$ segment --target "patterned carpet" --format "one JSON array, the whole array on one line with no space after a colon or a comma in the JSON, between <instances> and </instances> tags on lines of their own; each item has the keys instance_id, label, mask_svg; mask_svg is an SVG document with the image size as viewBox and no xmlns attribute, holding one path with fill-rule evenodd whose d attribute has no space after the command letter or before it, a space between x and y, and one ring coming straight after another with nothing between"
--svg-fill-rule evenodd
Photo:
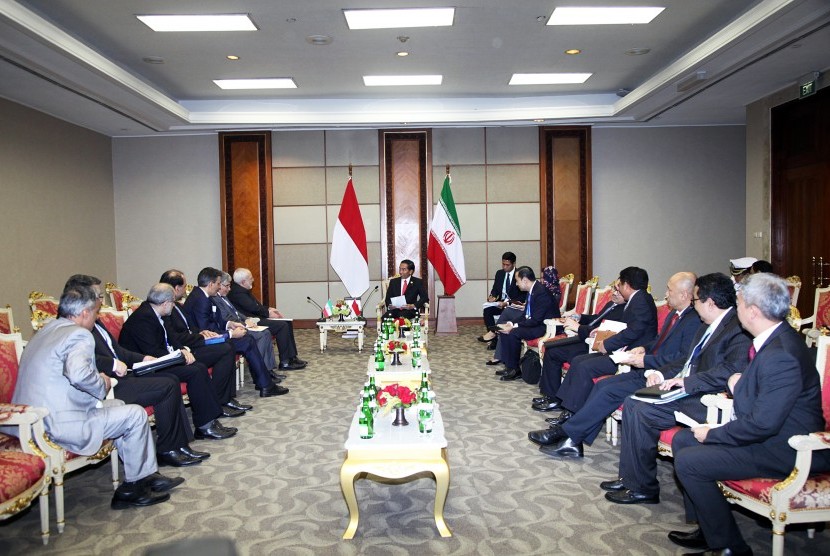
<instances>
[{"instance_id":1,"label":"patterned carpet","mask_svg":"<svg viewBox=\"0 0 830 556\"><path fill-rule=\"evenodd\" d=\"M339 469L344 457L343 444L364 378L367 354L359 355L352 341L329 334L329 351L320 355L316 329L296 332L301 355L310 362L307 370L289 373L287 396L260 400L248 379L238 398L257 407L249 415L225 422L241 428L237 437L220 442L197 441L193 447L210 451L214 456L202 465L186 469L162 468L167 475L185 477L187 482L173 491L170 503L118 512L110 510L109 464L75 474L66 481L66 531L58 536L52 511L52 536L48 547L41 546L37 507L0 524L0 554L99 554L140 555L150 546L182 539L214 535L233 539L241 555L289 554L384 555L424 554L483 555L550 554L682 554L665 536L672 529L684 529L682 501L673 482L670 462L660 462L661 505L622 507L605 502L598 483L615 477L619 451L600 437L581 460L560 462L539 453L526 438L528 430L544 427L543 416L530 410L529 400L538 390L522 382L500 383L484 363L490 354L475 339L482 327L461 326L457 336L431 336L429 356L449 444L451 483L444 515L454 537L441 539L431 518L435 484L429 477L392 485L363 480L356 482L361 521L354 540L340 540L349 518L339 485ZM798 528L785 536L788 554L830 554L830 533L821 530L812 541ZM770 553L770 526L739 514L740 528L758 555Z\"/></svg>"}]
</instances>

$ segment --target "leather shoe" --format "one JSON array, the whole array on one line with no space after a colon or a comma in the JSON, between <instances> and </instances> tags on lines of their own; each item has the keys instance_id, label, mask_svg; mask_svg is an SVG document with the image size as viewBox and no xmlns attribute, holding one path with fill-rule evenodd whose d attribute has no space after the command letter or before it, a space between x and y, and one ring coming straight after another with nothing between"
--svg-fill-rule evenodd
<instances>
[{"instance_id":1,"label":"leather shoe","mask_svg":"<svg viewBox=\"0 0 830 556\"><path fill-rule=\"evenodd\" d=\"M169 500L170 496L169 493L153 493L150 488L141 481L134 482L124 482L117 488L111 502L111 508L116 510L128 508L132 506L140 507L153 505L159 503Z\"/></svg>"},{"instance_id":2,"label":"leather shoe","mask_svg":"<svg viewBox=\"0 0 830 556\"><path fill-rule=\"evenodd\" d=\"M178 449L179 451L193 458L197 459L202 460L210 458L210 453L196 450L192 449L188 444Z\"/></svg>"},{"instance_id":3,"label":"leather shoe","mask_svg":"<svg viewBox=\"0 0 830 556\"><path fill-rule=\"evenodd\" d=\"M691 532L673 531L668 533L668 539L675 544L676 544L685 548L704 550L708 548L708 546L700 528L698 528Z\"/></svg>"},{"instance_id":4,"label":"leather shoe","mask_svg":"<svg viewBox=\"0 0 830 556\"><path fill-rule=\"evenodd\" d=\"M709 550L696 553L687 553L683 556L752 556L753 554L751 548L747 547L744 549L738 549L734 550L729 548Z\"/></svg>"},{"instance_id":5,"label":"leather shoe","mask_svg":"<svg viewBox=\"0 0 830 556\"><path fill-rule=\"evenodd\" d=\"M503 376L507 374L512 370L510 369L506 368L495 371L494 374L497 376Z\"/></svg>"},{"instance_id":6,"label":"leather shoe","mask_svg":"<svg viewBox=\"0 0 830 556\"><path fill-rule=\"evenodd\" d=\"M289 363L292 363L296 365L302 365L303 367L307 366L308 362L299 358L295 356L289 359Z\"/></svg>"},{"instance_id":7,"label":"leather shoe","mask_svg":"<svg viewBox=\"0 0 830 556\"><path fill-rule=\"evenodd\" d=\"M610 492L626 490L622 478L615 479L617 480L604 481L600 483L600 488L604 490Z\"/></svg>"},{"instance_id":8,"label":"leather shoe","mask_svg":"<svg viewBox=\"0 0 830 556\"><path fill-rule=\"evenodd\" d=\"M499 360L490 360L485 363L485 364L489 366L498 365L503 364L503 362Z\"/></svg>"},{"instance_id":9,"label":"leather shoe","mask_svg":"<svg viewBox=\"0 0 830 556\"><path fill-rule=\"evenodd\" d=\"M222 417L229 418L239 417L245 414L244 410L234 408L228 404L221 406L222 412Z\"/></svg>"},{"instance_id":10,"label":"leather shoe","mask_svg":"<svg viewBox=\"0 0 830 556\"><path fill-rule=\"evenodd\" d=\"M546 395L538 397L532 398L532 405L546 403L552 401L552 398L551 398Z\"/></svg>"},{"instance_id":11,"label":"leather shoe","mask_svg":"<svg viewBox=\"0 0 830 556\"><path fill-rule=\"evenodd\" d=\"M571 438L567 437L554 444L540 447L540 451L550 456L557 458L584 458L583 443L579 442L574 442Z\"/></svg>"},{"instance_id":12,"label":"leather shoe","mask_svg":"<svg viewBox=\"0 0 830 556\"><path fill-rule=\"evenodd\" d=\"M278 373L272 370L271 372L270 370L270 375L272 379L275 383L279 383L283 380L287 378L287 375L280 373Z\"/></svg>"},{"instance_id":13,"label":"leather shoe","mask_svg":"<svg viewBox=\"0 0 830 556\"><path fill-rule=\"evenodd\" d=\"M573 413L567 410L562 410L559 416L548 418L545 420L552 426L562 426L565 422L569 420Z\"/></svg>"},{"instance_id":14,"label":"leather shoe","mask_svg":"<svg viewBox=\"0 0 830 556\"><path fill-rule=\"evenodd\" d=\"M500 381L513 381L521 378L521 371L518 369L508 369L508 372L500 377Z\"/></svg>"},{"instance_id":15,"label":"leather shoe","mask_svg":"<svg viewBox=\"0 0 830 556\"><path fill-rule=\"evenodd\" d=\"M532 431L528 433L528 439L534 443L541 446L550 445L567 437L567 434L558 426L543 430Z\"/></svg>"},{"instance_id":16,"label":"leather shoe","mask_svg":"<svg viewBox=\"0 0 830 556\"><path fill-rule=\"evenodd\" d=\"M496 348L497 343L497 339L493 339L495 340L490 341L486 348L489 350L495 350Z\"/></svg>"},{"instance_id":17,"label":"leather shoe","mask_svg":"<svg viewBox=\"0 0 830 556\"><path fill-rule=\"evenodd\" d=\"M290 361L288 362L280 363L279 368L281 370L286 370L291 371L304 369L306 365L303 364L293 363Z\"/></svg>"},{"instance_id":18,"label":"leather shoe","mask_svg":"<svg viewBox=\"0 0 830 556\"><path fill-rule=\"evenodd\" d=\"M156 472L141 479L141 482L153 492L165 492L171 490L185 481L185 479L181 477L167 477L157 472Z\"/></svg>"},{"instance_id":19,"label":"leather shoe","mask_svg":"<svg viewBox=\"0 0 830 556\"><path fill-rule=\"evenodd\" d=\"M253 409L253 406L248 404L244 404L240 402L235 398L231 398L226 405L235 409L245 411L249 411Z\"/></svg>"},{"instance_id":20,"label":"leather shoe","mask_svg":"<svg viewBox=\"0 0 830 556\"><path fill-rule=\"evenodd\" d=\"M177 467L187 466L199 464L202 460L197 458L191 457L179 450L172 450L170 451L157 453L157 458L159 465L169 465Z\"/></svg>"},{"instance_id":21,"label":"leather shoe","mask_svg":"<svg viewBox=\"0 0 830 556\"><path fill-rule=\"evenodd\" d=\"M485 335L482 335L477 338L478 341L483 343L487 343L491 342L494 338L494 336L490 338L485 338Z\"/></svg>"},{"instance_id":22,"label":"leather shoe","mask_svg":"<svg viewBox=\"0 0 830 556\"><path fill-rule=\"evenodd\" d=\"M283 387L275 384L270 388L260 390L260 397L270 397L274 396L283 395L289 393L289 389Z\"/></svg>"},{"instance_id":23,"label":"leather shoe","mask_svg":"<svg viewBox=\"0 0 830 556\"><path fill-rule=\"evenodd\" d=\"M217 419L207 425L196 429L194 435L196 439L210 439L217 440L229 438L233 436L237 433L237 429L232 427L224 427Z\"/></svg>"},{"instance_id":24,"label":"leather shoe","mask_svg":"<svg viewBox=\"0 0 830 556\"><path fill-rule=\"evenodd\" d=\"M557 399L552 399L551 401L534 404L532 408L537 411L544 412L552 411L561 409L561 400Z\"/></svg>"},{"instance_id":25,"label":"leather shoe","mask_svg":"<svg viewBox=\"0 0 830 556\"><path fill-rule=\"evenodd\" d=\"M609 501L620 504L657 504L660 502L659 497L659 493L651 495L636 492L628 489L605 493L605 498Z\"/></svg>"}]
</instances>

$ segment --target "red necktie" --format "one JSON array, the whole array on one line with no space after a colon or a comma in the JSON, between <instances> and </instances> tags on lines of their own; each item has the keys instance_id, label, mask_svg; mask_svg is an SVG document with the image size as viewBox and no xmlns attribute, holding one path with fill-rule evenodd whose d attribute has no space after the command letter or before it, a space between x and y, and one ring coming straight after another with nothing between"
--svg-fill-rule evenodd
<instances>
[{"instance_id":1,"label":"red necktie","mask_svg":"<svg viewBox=\"0 0 830 556\"><path fill-rule=\"evenodd\" d=\"M679 318L679 313L675 312L667 327L666 325L663 330L654 347L651 351L652 354L657 353L657 351Z\"/></svg>"},{"instance_id":2,"label":"red necktie","mask_svg":"<svg viewBox=\"0 0 830 556\"><path fill-rule=\"evenodd\" d=\"M752 361L756 355L756 349L754 345L754 344L750 346L748 358L749 356L749 361L752 362Z\"/></svg>"},{"instance_id":3,"label":"red necktie","mask_svg":"<svg viewBox=\"0 0 830 556\"><path fill-rule=\"evenodd\" d=\"M402 286L401 295L404 295L406 291L408 282L407 280L404 280Z\"/></svg>"}]
</instances>

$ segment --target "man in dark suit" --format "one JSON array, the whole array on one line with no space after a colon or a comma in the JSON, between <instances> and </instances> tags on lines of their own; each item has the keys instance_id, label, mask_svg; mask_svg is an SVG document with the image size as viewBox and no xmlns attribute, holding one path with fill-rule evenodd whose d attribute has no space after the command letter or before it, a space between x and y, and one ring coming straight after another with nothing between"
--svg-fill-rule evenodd
<instances>
[{"instance_id":1,"label":"man in dark suit","mask_svg":"<svg viewBox=\"0 0 830 556\"><path fill-rule=\"evenodd\" d=\"M220 326L217 316L219 309L211 302L210 298L217 295L220 284L222 271L211 267L206 267L201 270L197 278L198 287L193 289L187 298L183 306L184 311L190 321L194 322L199 329L211 331L224 336L231 344L237 353L242 354L246 359L255 384L260 393L260 397L268 397L287 394L289 390L274 383L273 379L268 371L253 339L247 335L244 326L233 326L237 323L228 323L227 328Z\"/></svg>"},{"instance_id":2,"label":"man in dark suit","mask_svg":"<svg viewBox=\"0 0 830 556\"><path fill-rule=\"evenodd\" d=\"M413 261L404 258L399 265L399 277L390 279L385 298L385 303L387 310L383 318L391 317L396 318L401 317L409 319L415 318L416 312L423 311L425 304L429 301L427 289L422 279L412 276L416 267ZM399 307L392 307L392 298L404 296L406 303Z\"/></svg>"},{"instance_id":3,"label":"man in dark suit","mask_svg":"<svg viewBox=\"0 0 830 556\"><path fill-rule=\"evenodd\" d=\"M608 355L613 352L626 347L642 346L653 340L657 332L656 306L653 299L647 290L648 284L648 275L645 270L637 267L625 267L620 273L616 287L626 303L619 321L627 324L625 329L605 340L596 342L597 353L579 355L571 359L569 370L554 399L534 405L533 409L540 411L548 411L563 409L563 421L583 406L593 386L593 379L600 376L610 375L616 372L616 365Z\"/></svg>"},{"instance_id":4,"label":"man in dark suit","mask_svg":"<svg viewBox=\"0 0 830 556\"><path fill-rule=\"evenodd\" d=\"M790 304L789 290L784 280L772 274L758 273L746 277L739 287L737 312L742 326L755 337L748 355L751 361L743 373L731 376L727 383L734 398L734 419L717 428L704 425L679 431L672 442L676 473L700 529L691 533L671 532L668 538L682 546L697 548L707 546L721 555L727 548L732 555L752 554L737 526L728 503L717 486L717 481L757 478L784 479L794 468L797 453L788 443L789 437L825 430L821 404L820 380L812 358L802 338L786 321ZM830 470L830 455L826 450L813 453L811 472L821 473Z\"/></svg>"},{"instance_id":5,"label":"man in dark suit","mask_svg":"<svg viewBox=\"0 0 830 556\"><path fill-rule=\"evenodd\" d=\"M182 399L179 378L175 375L161 371L140 377L127 373L128 369L138 362L155 359L123 348L98 319L91 330L95 343L95 358L97 370L119 380L114 389L114 396L128 404L136 404L144 407L153 406L157 432L156 452L159 463L177 466L196 465L211 455L193 450L189 445L193 435ZM74 275L66 281L64 290L79 286L91 287L98 297L98 309L102 305L103 291L100 278L86 275Z\"/></svg>"},{"instance_id":6,"label":"man in dark suit","mask_svg":"<svg viewBox=\"0 0 830 556\"><path fill-rule=\"evenodd\" d=\"M581 457L583 441L591 444L601 430L607 416L615 410L627 396L646 386L645 369L654 369L677 359L685 360L701 322L692 304L696 276L689 272L680 272L670 278L667 285L666 300L672 310L667 316L660 333L648 344L628 351L628 359L622 362L636 368L627 372L618 374L596 383L584 405L570 416L564 410L558 420L553 422L548 430L532 431L528 436L531 441L542 446L541 451L554 457Z\"/></svg>"},{"instance_id":7,"label":"man in dark suit","mask_svg":"<svg viewBox=\"0 0 830 556\"><path fill-rule=\"evenodd\" d=\"M502 381L512 381L522 377L519 367L519 359L522 341L541 337L546 331L545 319L560 317L560 311L549 290L541 283L536 280L535 274L529 266L522 266L516 270L516 281L519 289L527 293L525 310L521 318L514 323L509 321L500 327L501 357L507 369L496 373Z\"/></svg>"},{"instance_id":8,"label":"man in dark suit","mask_svg":"<svg viewBox=\"0 0 830 556\"><path fill-rule=\"evenodd\" d=\"M729 376L746 368L751 338L741 327L734 307L736 302L734 285L729 278L719 272L698 278L695 289L695 308L706 327L701 326L693 341L693 347L686 361L677 360L647 375L647 385L662 384L665 390L681 385L690 396L662 404L654 404L626 398L623 408L623 437L619 467L619 479L603 482L600 487L607 491L606 497L609 501L622 504L659 503L659 487L656 462L658 440L661 432L675 426L674 411L682 411L698 422L705 421L707 409L699 402L702 394L722 392Z\"/></svg>"},{"instance_id":9,"label":"man in dark suit","mask_svg":"<svg viewBox=\"0 0 830 556\"><path fill-rule=\"evenodd\" d=\"M195 437L199 439L224 439L236 434L237 428L223 426L217 418L224 416L233 417L241 416L244 412L220 404L216 392L211 383L211 378L206 365L197 362L187 346L179 348L185 358L186 364L170 368L165 371L175 374L181 382L186 382L188 396L191 402L192 417L196 428ZM124 324L119 340L124 347L133 351L159 357L164 356L178 348L172 344L162 320L173 310L174 296L172 288L167 284L156 284L150 290L145 301L133 312Z\"/></svg>"},{"instance_id":10,"label":"man in dark suit","mask_svg":"<svg viewBox=\"0 0 830 556\"><path fill-rule=\"evenodd\" d=\"M293 320L272 320L284 318L278 308L265 306L253 295L252 290L254 281L252 273L246 268L237 268L233 274L233 280L226 298L245 316L259 318L258 325L267 327L276 342L280 359L279 368L283 370L299 370L307 367L307 362L299 358L293 330Z\"/></svg>"},{"instance_id":11,"label":"man in dark suit","mask_svg":"<svg viewBox=\"0 0 830 556\"><path fill-rule=\"evenodd\" d=\"M487 332L477 340L484 342L492 342L496 337L497 328L495 319L510 302L523 304L526 298L526 292L522 292L516 284L515 271L516 255L509 251L502 254L502 268L496 272L492 288L486 301L497 304L483 309L483 318Z\"/></svg>"}]
</instances>

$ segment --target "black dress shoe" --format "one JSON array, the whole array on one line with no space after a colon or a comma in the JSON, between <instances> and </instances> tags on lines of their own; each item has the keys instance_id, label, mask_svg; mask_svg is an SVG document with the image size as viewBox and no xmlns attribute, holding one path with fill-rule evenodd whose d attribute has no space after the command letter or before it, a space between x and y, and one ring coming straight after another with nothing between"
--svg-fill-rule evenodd
<instances>
[{"instance_id":1,"label":"black dress shoe","mask_svg":"<svg viewBox=\"0 0 830 556\"><path fill-rule=\"evenodd\" d=\"M201 459L192 457L179 450L173 450L171 451L157 453L157 458L159 465L169 465L177 467L195 465L201 463Z\"/></svg>"},{"instance_id":2,"label":"black dress shoe","mask_svg":"<svg viewBox=\"0 0 830 556\"><path fill-rule=\"evenodd\" d=\"M500 377L500 381L513 381L521 378L521 371L518 369L509 369L508 372Z\"/></svg>"},{"instance_id":3,"label":"black dress shoe","mask_svg":"<svg viewBox=\"0 0 830 556\"><path fill-rule=\"evenodd\" d=\"M494 374L497 376L503 376L507 374L512 370L510 369L506 368L495 371Z\"/></svg>"},{"instance_id":4,"label":"black dress shoe","mask_svg":"<svg viewBox=\"0 0 830 556\"><path fill-rule=\"evenodd\" d=\"M552 427L548 429L533 431L528 433L528 439L535 444L542 446L553 444L563 439L567 438L567 434L558 426L556 427Z\"/></svg>"},{"instance_id":5,"label":"black dress shoe","mask_svg":"<svg viewBox=\"0 0 830 556\"><path fill-rule=\"evenodd\" d=\"M492 341L493 339L494 338L486 339L483 335L477 338L478 341L484 343L488 343Z\"/></svg>"},{"instance_id":6,"label":"black dress shoe","mask_svg":"<svg viewBox=\"0 0 830 556\"><path fill-rule=\"evenodd\" d=\"M289 389L283 387L275 384L270 388L260 390L260 397L270 397L274 396L283 395L289 393Z\"/></svg>"},{"instance_id":7,"label":"black dress shoe","mask_svg":"<svg viewBox=\"0 0 830 556\"><path fill-rule=\"evenodd\" d=\"M185 481L185 479L180 477L167 477L157 472L156 472L141 479L141 482L153 492L165 492L171 490Z\"/></svg>"},{"instance_id":8,"label":"black dress shoe","mask_svg":"<svg viewBox=\"0 0 830 556\"><path fill-rule=\"evenodd\" d=\"M610 492L626 490L621 478L615 479L617 480L604 481L600 483L600 488L604 490Z\"/></svg>"},{"instance_id":9,"label":"black dress shoe","mask_svg":"<svg viewBox=\"0 0 830 556\"><path fill-rule=\"evenodd\" d=\"M620 504L657 504L660 502L659 497L659 493L651 495L635 492L629 489L628 489L605 493L605 498L612 502Z\"/></svg>"},{"instance_id":10,"label":"black dress shoe","mask_svg":"<svg viewBox=\"0 0 830 556\"><path fill-rule=\"evenodd\" d=\"M222 412L222 417L228 418L232 418L239 417L245 414L244 410L234 408L228 404L221 406Z\"/></svg>"},{"instance_id":11,"label":"black dress shoe","mask_svg":"<svg viewBox=\"0 0 830 556\"><path fill-rule=\"evenodd\" d=\"M668 533L668 537L671 542L685 548L702 550L706 550L708 546L704 537L701 529L698 528L691 532L673 531Z\"/></svg>"},{"instance_id":12,"label":"black dress shoe","mask_svg":"<svg viewBox=\"0 0 830 556\"><path fill-rule=\"evenodd\" d=\"M503 364L503 362L499 360L490 360L486 362L486 365L490 366Z\"/></svg>"},{"instance_id":13,"label":"black dress shoe","mask_svg":"<svg viewBox=\"0 0 830 556\"><path fill-rule=\"evenodd\" d=\"M490 350L495 350L497 345L497 339L494 339L488 343L487 349Z\"/></svg>"},{"instance_id":14,"label":"black dress shoe","mask_svg":"<svg viewBox=\"0 0 830 556\"><path fill-rule=\"evenodd\" d=\"M111 504L111 509L125 509L134 506L138 507L149 506L169 500L169 493L153 493L149 487L141 481L131 482L123 482L116 490L112 499Z\"/></svg>"},{"instance_id":15,"label":"black dress shoe","mask_svg":"<svg viewBox=\"0 0 830 556\"><path fill-rule=\"evenodd\" d=\"M217 440L229 438L233 436L237 433L237 429L232 427L224 427L218 420L214 420L210 424L196 429L194 435L196 439L210 439Z\"/></svg>"},{"instance_id":16,"label":"black dress shoe","mask_svg":"<svg viewBox=\"0 0 830 556\"><path fill-rule=\"evenodd\" d=\"M280 373L278 373L273 370L269 372L272 379L274 383L280 383L285 379L287 378L287 375ZM257 387L255 388L258 390L261 388Z\"/></svg>"},{"instance_id":17,"label":"black dress shoe","mask_svg":"<svg viewBox=\"0 0 830 556\"><path fill-rule=\"evenodd\" d=\"M295 356L289 359L289 363L295 364L296 365L300 365L303 367L307 366L308 362L299 358Z\"/></svg>"},{"instance_id":18,"label":"black dress shoe","mask_svg":"<svg viewBox=\"0 0 830 556\"><path fill-rule=\"evenodd\" d=\"M538 403L533 405L532 408L537 411L544 412L552 411L561 409L561 400L557 399L553 399L547 402Z\"/></svg>"},{"instance_id":19,"label":"black dress shoe","mask_svg":"<svg viewBox=\"0 0 830 556\"><path fill-rule=\"evenodd\" d=\"M248 404L244 404L240 402L235 398L231 398L226 405L235 409L245 411L249 411L253 409L253 406Z\"/></svg>"},{"instance_id":20,"label":"black dress shoe","mask_svg":"<svg viewBox=\"0 0 830 556\"><path fill-rule=\"evenodd\" d=\"M572 417L573 413L567 410L562 410L559 416L545 419L551 426L561 426Z\"/></svg>"},{"instance_id":21,"label":"black dress shoe","mask_svg":"<svg viewBox=\"0 0 830 556\"><path fill-rule=\"evenodd\" d=\"M580 458L584 457L583 444L580 442L574 442L571 438L567 437L554 444L540 447L540 451L550 456L557 458Z\"/></svg>"},{"instance_id":22,"label":"black dress shoe","mask_svg":"<svg viewBox=\"0 0 830 556\"><path fill-rule=\"evenodd\" d=\"M532 398L532 405L546 403L552 401L552 398L548 397L549 396L543 396Z\"/></svg>"},{"instance_id":23,"label":"black dress shoe","mask_svg":"<svg viewBox=\"0 0 830 556\"><path fill-rule=\"evenodd\" d=\"M683 556L752 556L753 554L751 548L747 547L742 549L733 549L729 548L709 550L695 553L687 553Z\"/></svg>"},{"instance_id":24,"label":"black dress shoe","mask_svg":"<svg viewBox=\"0 0 830 556\"><path fill-rule=\"evenodd\" d=\"M188 444L178 449L179 451L193 458L197 459L202 460L210 458L210 453L196 450L192 449Z\"/></svg>"},{"instance_id":25,"label":"black dress shoe","mask_svg":"<svg viewBox=\"0 0 830 556\"><path fill-rule=\"evenodd\" d=\"M291 371L304 369L306 365L302 364L293 363L289 361L289 362L280 363L279 368L280 370L284 370Z\"/></svg>"}]
</instances>

